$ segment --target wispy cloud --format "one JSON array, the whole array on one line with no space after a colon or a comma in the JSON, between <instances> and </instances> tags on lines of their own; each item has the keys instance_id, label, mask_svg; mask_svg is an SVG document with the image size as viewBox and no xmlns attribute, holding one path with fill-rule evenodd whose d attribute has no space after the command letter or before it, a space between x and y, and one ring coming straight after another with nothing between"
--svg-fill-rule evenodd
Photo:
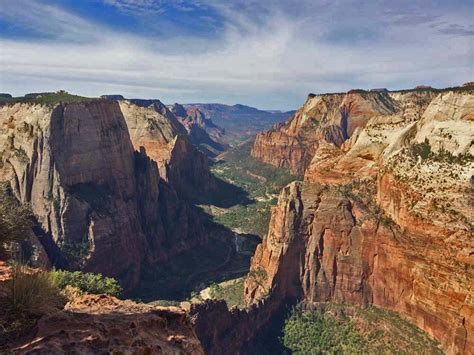
<instances>
[{"instance_id":1,"label":"wispy cloud","mask_svg":"<svg viewBox=\"0 0 474 355\"><path fill-rule=\"evenodd\" d=\"M218 31L214 34L182 33L163 26L161 36L150 36L115 30L103 23L98 23L60 7L33 0L6 1L8 9L2 8L0 15L8 21L18 21L49 38L20 39L0 38L0 90L20 94L30 91L64 89L88 95L98 95L107 92L119 92L130 97L158 97L166 102L215 101L230 103L240 102L268 108L293 108L300 104L308 92L340 91L358 87L405 87L427 82L436 86L461 84L474 76L471 60L474 55L468 15L453 8L438 10L425 8L423 15L412 15L411 8L392 8L387 4L340 2L302 0L296 8L291 1L201 1L189 6L187 1L167 2L167 8L161 1L107 0L108 6L134 12L134 16L146 16L156 10L156 25L161 26L161 19L171 15L170 4L179 12L187 12L186 16L208 16L209 31ZM25 15L21 12L24 5L34 10Z\"/></svg>"},{"instance_id":2,"label":"wispy cloud","mask_svg":"<svg viewBox=\"0 0 474 355\"><path fill-rule=\"evenodd\" d=\"M108 5L113 6L120 10L120 11L143 14L144 13L151 14L164 13L164 6L163 1L149 0L104 0L104 3Z\"/></svg>"}]
</instances>

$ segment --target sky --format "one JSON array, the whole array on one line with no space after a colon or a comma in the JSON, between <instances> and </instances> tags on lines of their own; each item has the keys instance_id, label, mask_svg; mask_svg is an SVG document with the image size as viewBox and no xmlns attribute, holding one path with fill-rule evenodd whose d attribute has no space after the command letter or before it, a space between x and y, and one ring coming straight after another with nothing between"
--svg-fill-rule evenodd
<instances>
[{"instance_id":1,"label":"sky","mask_svg":"<svg viewBox=\"0 0 474 355\"><path fill-rule=\"evenodd\" d=\"M72 93L88 96L107 94L120 94L130 98L156 98L166 103L216 102L230 104L240 103L266 109L294 110L304 102L308 93L340 92L356 88L366 89L384 87L391 89L410 88L420 84L438 87L456 86L474 79L474 0L410 0L382 0L362 1L340 0L197 0L0 0L0 92L10 93L16 96L31 92L66 90Z\"/></svg>"}]
</instances>

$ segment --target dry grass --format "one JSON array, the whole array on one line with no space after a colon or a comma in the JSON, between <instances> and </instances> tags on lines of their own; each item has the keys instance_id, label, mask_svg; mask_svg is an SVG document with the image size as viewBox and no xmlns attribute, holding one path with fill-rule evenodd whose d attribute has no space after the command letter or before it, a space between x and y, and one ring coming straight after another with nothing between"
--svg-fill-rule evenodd
<instances>
[{"instance_id":1,"label":"dry grass","mask_svg":"<svg viewBox=\"0 0 474 355\"><path fill-rule=\"evenodd\" d=\"M39 271L31 269L24 265L18 264L13 268L13 277L9 284L9 307L11 312L26 312L30 314L43 314L62 307L64 304L64 297L60 294L60 290L55 284L52 274L49 272L41 270Z\"/></svg>"},{"instance_id":2,"label":"dry grass","mask_svg":"<svg viewBox=\"0 0 474 355\"><path fill-rule=\"evenodd\" d=\"M18 264L12 268L12 278L5 282L0 283L1 292L0 303L0 354L9 349L17 341L23 337L33 328L40 317L46 314L54 312L64 307L66 299L60 292L59 288L55 285L51 273L45 271L32 269L24 265Z\"/></svg>"}]
</instances>

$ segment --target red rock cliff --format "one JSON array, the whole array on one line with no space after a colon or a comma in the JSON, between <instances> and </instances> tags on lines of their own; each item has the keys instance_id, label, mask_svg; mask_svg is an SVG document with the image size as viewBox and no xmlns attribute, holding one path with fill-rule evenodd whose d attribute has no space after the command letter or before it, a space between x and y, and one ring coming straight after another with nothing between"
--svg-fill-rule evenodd
<instances>
[{"instance_id":1,"label":"red rock cliff","mask_svg":"<svg viewBox=\"0 0 474 355\"><path fill-rule=\"evenodd\" d=\"M245 287L245 297L250 304L265 297L298 298L313 302L334 301L364 306L372 304L399 312L440 341L449 353L471 354L474 350L474 290L474 238L472 234L472 188L474 121L474 92L465 90L454 90L435 94L404 92L389 94L390 104L381 99L370 104L382 106L358 111L361 115L352 127L349 123L345 143L326 141L314 143L312 157L307 166L304 183L293 183L284 189L272 214L269 233L257 249ZM289 137L291 121L286 124L284 135ZM337 95L333 100L339 108L343 99ZM326 112L338 112L327 105ZM302 113L292 119L302 119ZM266 133L277 136L282 132Z\"/></svg>"},{"instance_id":2,"label":"red rock cliff","mask_svg":"<svg viewBox=\"0 0 474 355\"><path fill-rule=\"evenodd\" d=\"M369 119L379 116L400 113L404 110L404 106L413 100L406 97L398 101L391 93L379 92L366 92L352 91L346 94L338 94L310 95L305 103L284 125L270 131L259 133L256 138L252 152L253 156L278 167L290 168L292 173L302 175L305 171L320 144L329 143L339 147L356 132L357 128L363 128ZM417 102L419 106L427 104L425 97L431 98L433 94L427 91L418 93Z\"/></svg>"}]
</instances>

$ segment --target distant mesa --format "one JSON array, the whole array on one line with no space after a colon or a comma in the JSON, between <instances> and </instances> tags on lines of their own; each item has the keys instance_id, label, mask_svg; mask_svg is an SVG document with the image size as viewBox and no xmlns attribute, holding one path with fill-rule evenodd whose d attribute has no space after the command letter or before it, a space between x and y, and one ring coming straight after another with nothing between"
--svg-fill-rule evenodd
<instances>
[{"instance_id":1,"label":"distant mesa","mask_svg":"<svg viewBox=\"0 0 474 355\"><path fill-rule=\"evenodd\" d=\"M424 85L418 85L420 86L416 86L415 89L433 89L433 88L432 86Z\"/></svg>"},{"instance_id":2,"label":"distant mesa","mask_svg":"<svg viewBox=\"0 0 474 355\"><path fill-rule=\"evenodd\" d=\"M0 98L8 98L8 99L12 98L12 95L7 93L0 93Z\"/></svg>"},{"instance_id":3,"label":"distant mesa","mask_svg":"<svg viewBox=\"0 0 474 355\"><path fill-rule=\"evenodd\" d=\"M474 87L474 83L472 80L471 82L467 82L462 85L464 87Z\"/></svg>"},{"instance_id":4,"label":"distant mesa","mask_svg":"<svg viewBox=\"0 0 474 355\"><path fill-rule=\"evenodd\" d=\"M373 92L388 92L388 89L386 88L374 88L369 91Z\"/></svg>"},{"instance_id":5,"label":"distant mesa","mask_svg":"<svg viewBox=\"0 0 474 355\"><path fill-rule=\"evenodd\" d=\"M115 101L118 100L122 100L126 99L121 95L117 94L113 94L111 95L102 95L100 96L103 100L104 99Z\"/></svg>"}]
</instances>

